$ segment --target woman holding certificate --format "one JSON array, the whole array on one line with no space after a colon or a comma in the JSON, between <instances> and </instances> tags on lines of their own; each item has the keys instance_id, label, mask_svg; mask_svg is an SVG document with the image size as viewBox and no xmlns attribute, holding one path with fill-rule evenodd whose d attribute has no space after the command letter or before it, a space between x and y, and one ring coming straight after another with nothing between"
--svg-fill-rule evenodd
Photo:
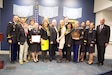
<instances>
[{"instance_id":1,"label":"woman holding certificate","mask_svg":"<svg viewBox=\"0 0 112 75\"><path fill-rule=\"evenodd\" d=\"M38 24L37 22L36 24L34 19L31 19L30 22L31 26L30 24L29 28L30 42L30 49L32 53L32 56L33 60L35 63L38 62L38 53L40 49L40 32L38 28Z\"/></svg>"},{"instance_id":2,"label":"woman holding certificate","mask_svg":"<svg viewBox=\"0 0 112 75\"><path fill-rule=\"evenodd\" d=\"M41 33L41 46L42 54L42 58L43 62L47 62L47 50L49 50L49 38L50 32L48 26L49 26L49 22L48 19L44 18L43 22L42 23L42 27L40 31Z\"/></svg>"}]
</instances>

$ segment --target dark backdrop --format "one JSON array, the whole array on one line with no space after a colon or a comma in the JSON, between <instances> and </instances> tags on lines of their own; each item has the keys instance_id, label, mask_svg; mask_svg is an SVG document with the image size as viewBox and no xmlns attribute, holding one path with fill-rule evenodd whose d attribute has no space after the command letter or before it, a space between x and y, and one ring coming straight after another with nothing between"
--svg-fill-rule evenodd
<instances>
[{"instance_id":1,"label":"dark backdrop","mask_svg":"<svg viewBox=\"0 0 112 75\"><path fill-rule=\"evenodd\" d=\"M20 2L19 1L21 0L4 0L3 3L3 8L0 9L0 30L4 35L4 40L1 44L1 49L4 50L8 50L9 48L9 46L6 39L6 28L9 21L12 21L13 15L13 4L16 3L14 4L25 5ZM82 9L82 18L76 20L80 21L78 22L87 21L85 20L89 19L93 22L95 22L95 14L93 13L94 7L94 0L78 0L78 3L76 7L81 7ZM58 7L59 5L59 13L58 17L55 17L55 18L59 23L59 20L63 19L63 7L61 3L62 3L61 0L58 1L60 1ZM41 24L43 17L38 16L39 19L38 20L39 24L40 22ZM43 3L41 1L43 0L38 0L39 2L39 4ZM50 21L52 20L51 18Z\"/></svg>"}]
</instances>

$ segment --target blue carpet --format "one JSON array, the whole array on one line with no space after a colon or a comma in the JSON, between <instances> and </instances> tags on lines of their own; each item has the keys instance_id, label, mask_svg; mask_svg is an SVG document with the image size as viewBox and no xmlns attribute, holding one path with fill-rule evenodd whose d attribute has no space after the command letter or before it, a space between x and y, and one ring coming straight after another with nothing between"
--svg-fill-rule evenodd
<instances>
[{"instance_id":1,"label":"blue carpet","mask_svg":"<svg viewBox=\"0 0 112 75\"><path fill-rule=\"evenodd\" d=\"M102 75L112 75L112 71L110 71L105 73L99 74Z\"/></svg>"},{"instance_id":2,"label":"blue carpet","mask_svg":"<svg viewBox=\"0 0 112 75\"><path fill-rule=\"evenodd\" d=\"M23 63L25 64L21 65L17 62L15 64L11 64L9 61L9 56L7 55L0 55L0 60L4 60L5 62L4 69L1 69L0 71L0 75L101 75L101 74L103 75L112 70L111 66L112 64L112 60L105 60L105 64L103 66L99 66L95 64L91 65L86 64L86 61L80 63L76 63L72 62L68 63L62 62L64 63L58 63L55 61L51 61L53 62L48 61L47 63L41 61L41 60L37 63L32 62L32 60L28 63ZM96 62L96 58L94 58L94 62Z\"/></svg>"}]
</instances>

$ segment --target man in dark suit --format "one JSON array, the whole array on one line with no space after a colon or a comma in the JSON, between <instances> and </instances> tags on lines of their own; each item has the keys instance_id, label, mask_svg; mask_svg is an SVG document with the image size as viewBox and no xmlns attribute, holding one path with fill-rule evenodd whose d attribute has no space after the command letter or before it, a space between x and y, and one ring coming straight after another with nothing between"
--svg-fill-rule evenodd
<instances>
[{"instance_id":1,"label":"man in dark suit","mask_svg":"<svg viewBox=\"0 0 112 75\"><path fill-rule=\"evenodd\" d=\"M18 24L18 16L14 16L13 18L13 22L9 22L6 30L7 40L10 45L11 52L10 50L11 54L11 63L14 64L15 62L16 60L17 62L17 53L19 48L18 45L17 40L17 36L19 29L17 22Z\"/></svg>"},{"instance_id":2,"label":"man in dark suit","mask_svg":"<svg viewBox=\"0 0 112 75\"><path fill-rule=\"evenodd\" d=\"M102 18L100 20L100 25L97 26L96 33L96 37L97 49L98 61L98 65L100 65L100 66L104 64L104 61L105 49L107 46L109 42L110 34L110 27L107 25L105 25L105 20L106 19Z\"/></svg>"},{"instance_id":3,"label":"man in dark suit","mask_svg":"<svg viewBox=\"0 0 112 75\"><path fill-rule=\"evenodd\" d=\"M55 19L53 19L52 22L52 24L50 28L50 35L51 33L50 38L50 45L49 56L50 56L49 60L52 61L52 59L55 59L55 51L57 48L57 41L56 41L58 34L56 26L57 23Z\"/></svg>"}]
</instances>

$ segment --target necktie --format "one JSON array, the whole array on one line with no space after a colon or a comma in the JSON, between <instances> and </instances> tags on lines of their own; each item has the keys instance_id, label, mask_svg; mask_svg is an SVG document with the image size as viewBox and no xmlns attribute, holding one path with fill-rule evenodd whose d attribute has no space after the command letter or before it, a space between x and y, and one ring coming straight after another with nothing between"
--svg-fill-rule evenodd
<instances>
[{"instance_id":1,"label":"necktie","mask_svg":"<svg viewBox=\"0 0 112 75\"><path fill-rule=\"evenodd\" d=\"M56 27L54 27L55 30L58 34L58 31Z\"/></svg>"},{"instance_id":2,"label":"necktie","mask_svg":"<svg viewBox=\"0 0 112 75\"><path fill-rule=\"evenodd\" d=\"M100 33L102 31L103 27L104 26L100 26Z\"/></svg>"}]
</instances>

